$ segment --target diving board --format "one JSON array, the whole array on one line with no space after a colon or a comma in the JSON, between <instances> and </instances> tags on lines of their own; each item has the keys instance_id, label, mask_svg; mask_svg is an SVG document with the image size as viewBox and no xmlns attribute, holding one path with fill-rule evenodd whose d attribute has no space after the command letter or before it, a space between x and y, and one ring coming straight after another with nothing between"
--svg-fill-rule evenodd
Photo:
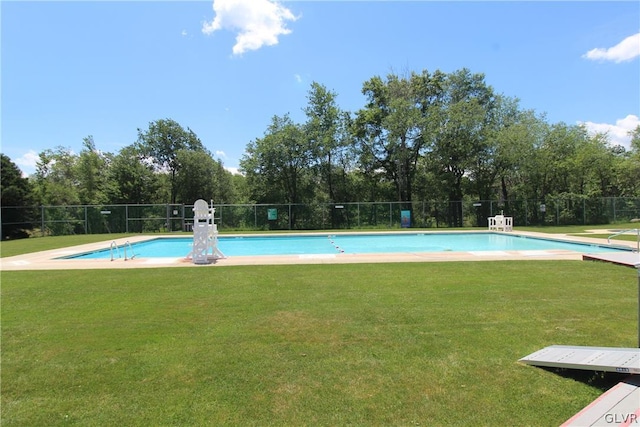
<instances>
[{"instance_id":1,"label":"diving board","mask_svg":"<svg viewBox=\"0 0 640 427\"><path fill-rule=\"evenodd\" d=\"M586 261L602 261L620 265L630 266L631 267L640 268L640 255L638 252L624 251L617 252L612 252L588 254L583 255L582 259Z\"/></svg>"},{"instance_id":2,"label":"diving board","mask_svg":"<svg viewBox=\"0 0 640 427\"><path fill-rule=\"evenodd\" d=\"M552 345L544 348L520 359L520 362L533 366L588 370L607 372L627 373L634 374L640 374L640 348L587 347L581 346Z\"/></svg>"}]
</instances>

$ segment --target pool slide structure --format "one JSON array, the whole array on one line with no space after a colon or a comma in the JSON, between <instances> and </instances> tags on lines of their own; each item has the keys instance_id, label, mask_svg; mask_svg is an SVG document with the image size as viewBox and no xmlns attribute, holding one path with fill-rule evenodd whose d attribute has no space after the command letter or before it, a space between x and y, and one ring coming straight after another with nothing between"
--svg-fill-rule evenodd
<instances>
[{"instance_id":1,"label":"pool slide structure","mask_svg":"<svg viewBox=\"0 0 640 427\"><path fill-rule=\"evenodd\" d=\"M212 201L210 207L205 200L199 199L194 203L193 238L193 242L192 251L186 256L192 260L193 264L209 264L218 260L226 257L218 248L218 230L214 220L215 209Z\"/></svg>"}]
</instances>

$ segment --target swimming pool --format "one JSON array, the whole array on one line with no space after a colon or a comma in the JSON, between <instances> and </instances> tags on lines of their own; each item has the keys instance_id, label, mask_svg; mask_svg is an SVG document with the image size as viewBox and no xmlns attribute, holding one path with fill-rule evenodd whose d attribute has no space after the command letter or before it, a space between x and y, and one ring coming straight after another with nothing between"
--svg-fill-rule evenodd
<instances>
[{"instance_id":1,"label":"swimming pool","mask_svg":"<svg viewBox=\"0 0 640 427\"><path fill-rule=\"evenodd\" d=\"M222 236L218 238L218 247L227 257L246 256L291 255L373 254L384 253L476 252L493 251L531 251L564 250L586 254L590 253L619 252L625 250L608 246L494 233L399 233L353 234L299 235L243 236ZM130 245L127 249L129 258L133 252L136 258L165 258L186 257L191 251L193 239L189 237L183 238L158 238ZM107 259L112 257L113 252L109 247L103 250L63 257L67 259Z\"/></svg>"}]
</instances>

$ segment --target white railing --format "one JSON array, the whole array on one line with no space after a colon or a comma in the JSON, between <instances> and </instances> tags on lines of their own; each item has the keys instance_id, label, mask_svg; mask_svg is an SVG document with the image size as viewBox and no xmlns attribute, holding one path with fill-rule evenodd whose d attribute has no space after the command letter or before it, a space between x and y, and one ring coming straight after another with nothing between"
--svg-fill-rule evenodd
<instances>
[{"instance_id":1,"label":"white railing","mask_svg":"<svg viewBox=\"0 0 640 427\"><path fill-rule=\"evenodd\" d=\"M129 259L133 259L135 256L131 243L127 240L124 244L123 246L124 252L124 260L126 261ZM131 251L131 255L132 254L130 258L127 257L127 248L128 246Z\"/></svg>"},{"instance_id":2,"label":"white railing","mask_svg":"<svg viewBox=\"0 0 640 427\"><path fill-rule=\"evenodd\" d=\"M118 246L116 242L114 241L112 241L110 245L110 249L111 261L114 261L114 248L117 255L119 259L120 257L120 251Z\"/></svg>"},{"instance_id":3,"label":"white railing","mask_svg":"<svg viewBox=\"0 0 640 427\"><path fill-rule=\"evenodd\" d=\"M607 240L609 244L611 243L611 239L614 237L632 232L636 234L637 238L636 247L636 252L640 252L640 229L625 229L627 230L622 230L610 236L609 236Z\"/></svg>"},{"instance_id":4,"label":"white railing","mask_svg":"<svg viewBox=\"0 0 640 427\"><path fill-rule=\"evenodd\" d=\"M513 217L506 217L503 215L496 215L496 216L488 218L489 222L489 230L502 231L508 232L513 230Z\"/></svg>"},{"instance_id":5,"label":"white railing","mask_svg":"<svg viewBox=\"0 0 640 427\"><path fill-rule=\"evenodd\" d=\"M122 257L120 250L122 248L124 255L124 260L126 261L135 257L135 254L132 246L130 242L126 241L122 246L123 247L118 246L117 241L112 241L110 245L110 249L111 261L115 260L114 252L116 254L118 259ZM131 256L128 256L127 248L130 250Z\"/></svg>"}]
</instances>

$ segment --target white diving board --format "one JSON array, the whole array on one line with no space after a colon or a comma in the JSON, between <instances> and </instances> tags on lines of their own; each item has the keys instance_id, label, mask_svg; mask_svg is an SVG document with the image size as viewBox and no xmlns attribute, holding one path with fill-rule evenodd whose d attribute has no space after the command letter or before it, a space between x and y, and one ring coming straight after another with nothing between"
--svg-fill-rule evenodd
<instances>
[{"instance_id":1,"label":"white diving board","mask_svg":"<svg viewBox=\"0 0 640 427\"><path fill-rule=\"evenodd\" d=\"M553 345L542 349L520 359L520 362L530 365L544 367L587 370L606 372L611 372L635 374L640 374L640 348L589 347L578 346Z\"/></svg>"}]
</instances>

